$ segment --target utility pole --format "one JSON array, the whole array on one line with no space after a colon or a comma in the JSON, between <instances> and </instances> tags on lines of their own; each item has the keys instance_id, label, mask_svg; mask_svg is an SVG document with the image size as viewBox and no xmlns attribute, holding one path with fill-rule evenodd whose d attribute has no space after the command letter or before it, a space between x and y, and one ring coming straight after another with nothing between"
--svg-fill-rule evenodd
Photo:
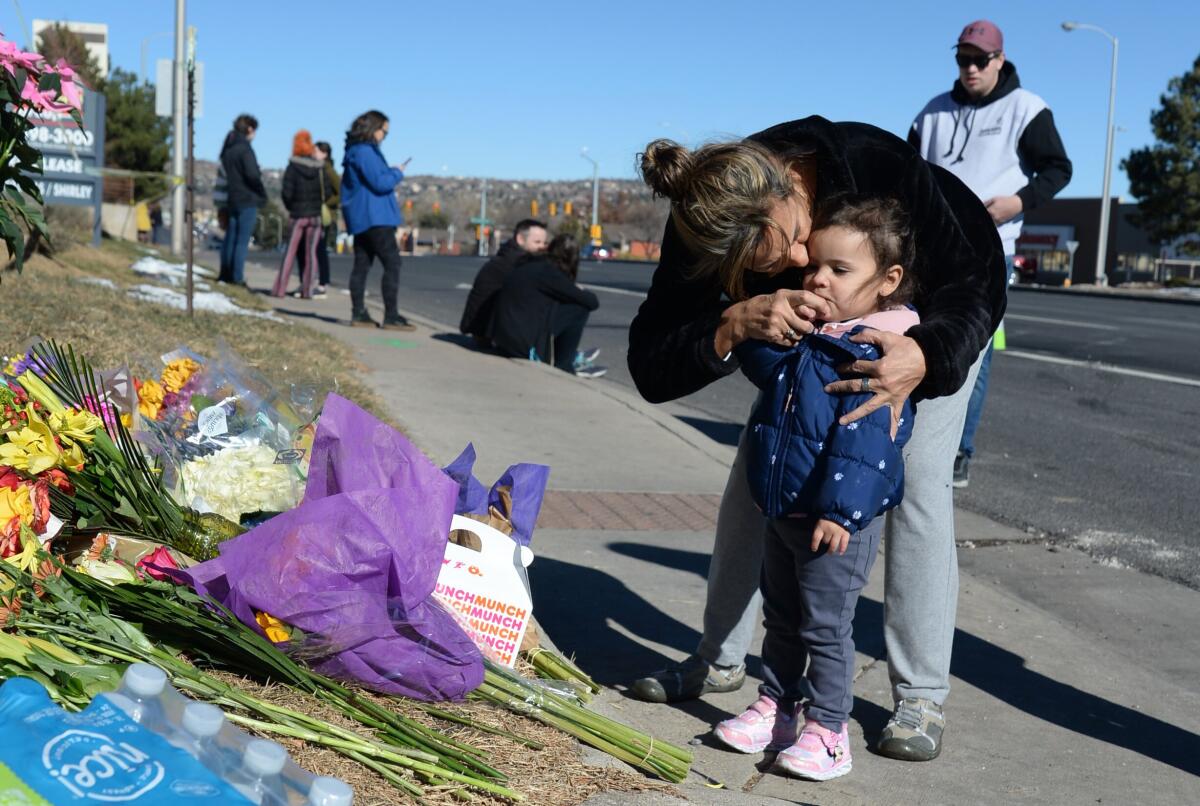
<instances>
[{"instance_id":1,"label":"utility pole","mask_svg":"<svg viewBox=\"0 0 1200 806\"><path fill-rule=\"evenodd\" d=\"M581 149L581 156L593 164L593 190L592 211L590 232L591 244L598 246L602 244L602 236L599 221L599 196L598 173L598 162L587 154L589 149L586 146Z\"/></svg>"},{"instance_id":2,"label":"utility pole","mask_svg":"<svg viewBox=\"0 0 1200 806\"><path fill-rule=\"evenodd\" d=\"M189 318L194 316L193 304L194 290L194 182L194 167L195 67L195 27L188 28L187 88L187 170L186 193L187 259L186 279L187 291L187 311Z\"/></svg>"},{"instance_id":3,"label":"utility pole","mask_svg":"<svg viewBox=\"0 0 1200 806\"><path fill-rule=\"evenodd\" d=\"M182 181L185 171L186 138L185 89L185 34L186 0L176 0L175 37L175 50L173 68L173 142L172 165L172 252L178 256L184 249L185 188Z\"/></svg>"}]
</instances>

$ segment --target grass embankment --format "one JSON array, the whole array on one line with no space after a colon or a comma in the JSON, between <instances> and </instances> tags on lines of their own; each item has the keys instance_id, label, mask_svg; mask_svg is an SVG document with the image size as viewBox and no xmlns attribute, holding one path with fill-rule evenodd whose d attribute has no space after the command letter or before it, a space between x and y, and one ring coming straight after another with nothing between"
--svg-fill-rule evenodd
<instances>
[{"instance_id":1,"label":"grass embankment","mask_svg":"<svg viewBox=\"0 0 1200 806\"><path fill-rule=\"evenodd\" d=\"M140 284L155 284L152 279L135 275L129 268L135 260L149 253L141 246L119 241L105 241L100 248L72 246L49 258L38 255L28 262L23 273L5 272L0 285L0 355L14 355L36 337L54 338L61 343L70 343L100 370L126 365L139 377L157 377L162 367L159 356L182 345L202 355L215 356L225 345L285 393L290 384L312 384L321 392L337 391L387 421L386 407L358 375L363 371L348 347L332 337L296 323L197 310L191 319L182 311L130 297L127 289ZM240 307L266 311L258 295L240 288L224 286L218 288Z\"/></svg>"}]
</instances>

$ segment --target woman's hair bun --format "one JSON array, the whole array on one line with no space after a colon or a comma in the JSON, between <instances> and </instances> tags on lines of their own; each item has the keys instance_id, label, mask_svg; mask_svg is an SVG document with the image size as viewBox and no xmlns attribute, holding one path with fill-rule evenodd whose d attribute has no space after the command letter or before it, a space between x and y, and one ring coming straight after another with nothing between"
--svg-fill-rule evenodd
<instances>
[{"instance_id":1,"label":"woman's hair bun","mask_svg":"<svg viewBox=\"0 0 1200 806\"><path fill-rule=\"evenodd\" d=\"M679 201L685 194L691 179L693 164L693 152L670 139L658 139L648 144L639 157L641 175L646 184L651 187L656 195L668 198L672 201Z\"/></svg>"}]
</instances>

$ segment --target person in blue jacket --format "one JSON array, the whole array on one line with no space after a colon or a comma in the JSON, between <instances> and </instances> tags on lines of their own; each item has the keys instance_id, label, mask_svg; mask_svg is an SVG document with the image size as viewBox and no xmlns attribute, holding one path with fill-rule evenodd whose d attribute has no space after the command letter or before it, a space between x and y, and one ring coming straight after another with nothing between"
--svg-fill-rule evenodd
<instances>
[{"instance_id":1,"label":"person in blue jacket","mask_svg":"<svg viewBox=\"0 0 1200 806\"><path fill-rule=\"evenodd\" d=\"M398 296L401 259L395 236L402 219L395 192L404 175L403 170L408 161L398 166L389 166L379 146L389 131L389 119L379 111L371 110L356 118L346 136L341 189L342 210L348 231L354 236L354 263L350 281L352 308L351 325L378 327L365 308L365 285L372 262L378 256L383 268L381 288L385 311L382 327L399 330L416 329L398 310Z\"/></svg>"},{"instance_id":2,"label":"person in blue jacket","mask_svg":"<svg viewBox=\"0 0 1200 806\"><path fill-rule=\"evenodd\" d=\"M850 340L867 328L902 333L920 321L914 309L907 305L913 294L912 239L906 215L898 200L848 196L821 203L808 244L810 260L804 274L804 288L829 302L830 316L822 325L788 348L763 341L745 341L734 350L746 375L762 390L749 422L747 475L753 499L768 519L761 583L764 602L763 682L759 698L745 713L716 725L713 733L725 744L746 754L779 749L775 765L790 774L821 781L847 774L852 766L846 725L853 699L854 649L851 620L879 547L884 513L899 504L903 493L903 447L912 432L915 411L909 400L898 413L885 405L861 420L843 424L842 419L871 397L869 380L863 377L859 394L833 396L825 388L839 379L838 367L879 357L875 345ZM800 713L807 683L810 699Z\"/></svg>"}]
</instances>

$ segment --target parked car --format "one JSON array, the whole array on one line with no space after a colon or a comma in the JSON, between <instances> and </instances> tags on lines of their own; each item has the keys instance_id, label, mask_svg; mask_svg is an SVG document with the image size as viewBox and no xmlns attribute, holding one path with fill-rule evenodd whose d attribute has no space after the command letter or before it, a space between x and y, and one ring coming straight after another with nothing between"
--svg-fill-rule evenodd
<instances>
[{"instance_id":1,"label":"parked car","mask_svg":"<svg viewBox=\"0 0 1200 806\"><path fill-rule=\"evenodd\" d=\"M598 246L591 244L587 244L581 250L581 259L586 260L593 260L600 261L610 259L614 256L613 250L609 247L605 245Z\"/></svg>"},{"instance_id":2,"label":"parked car","mask_svg":"<svg viewBox=\"0 0 1200 806\"><path fill-rule=\"evenodd\" d=\"M1009 284L1018 283L1033 283L1036 278L1038 261L1036 257L1028 257L1024 255L1016 255L1013 259L1013 264L1014 276L1009 278Z\"/></svg>"}]
</instances>

